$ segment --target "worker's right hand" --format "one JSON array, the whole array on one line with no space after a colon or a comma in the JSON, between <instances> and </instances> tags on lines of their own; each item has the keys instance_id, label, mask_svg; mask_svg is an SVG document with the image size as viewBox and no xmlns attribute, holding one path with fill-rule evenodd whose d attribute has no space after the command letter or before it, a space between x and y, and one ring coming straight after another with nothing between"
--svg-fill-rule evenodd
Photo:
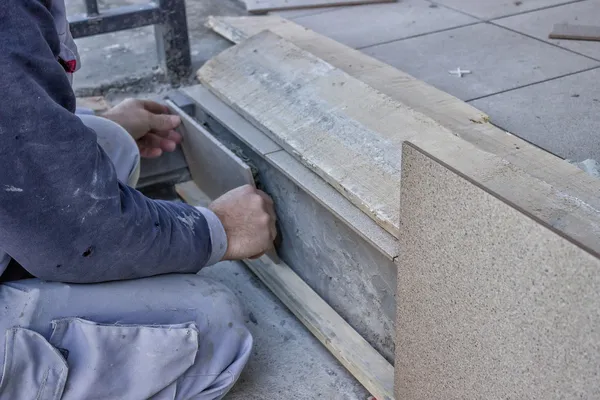
<instances>
[{"instance_id":1,"label":"worker's right hand","mask_svg":"<svg viewBox=\"0 0 600 400\"><path fill-rule=\"evenodd\" d=\"M208 206L220 219L227 235L228 247L223 260L238 260L257 257L272 247L277 234L275 222L276 218L272 199L265 193L249 185L245 185L227 192Z\"/></svg>"}]
</instances>

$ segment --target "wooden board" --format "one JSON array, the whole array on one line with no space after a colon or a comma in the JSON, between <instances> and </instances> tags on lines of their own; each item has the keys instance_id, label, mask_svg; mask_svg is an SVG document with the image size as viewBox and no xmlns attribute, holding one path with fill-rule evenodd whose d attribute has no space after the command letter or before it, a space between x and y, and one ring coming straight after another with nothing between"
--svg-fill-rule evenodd
<instances>
[{"instance_id":1,"label":"wooden board","mask_svg":"<svg viewBox=\"0 0 600 400\"><path fill-rule=\"evenodd\" d=\"M523 171L522 186L527 186L526 174L532 177L546 189L540 191L551 197L545 200L541 194L535 198L514 199L525 210L553 225L590 247L597 248L600 241L600 226L597 222L597 217L600 213L600 181L588 175L579 169L515 136L511 135L489 123L487 116L473 107L456 98L360 52L292 22L276 16L261 17L210 17L207 25L230 40L237 43L266 29L274 32L388 96L425 114L451 130L455 138L460 137L480 149L499 156L513 167ZM497 164L495 173L488 169L487 176L497 179L503 177L502 166ZM510 182L491 182L501 192L511 188ZM455 159L446 159L450 163L458 161L468 163L469 159L458 153ZM436 146L443 148L447 145L438 137ZM513 198L518 197L518 191L509 191L507 195Z\"/></svg>"},{"instance_id":2,"label":"wooden board","mask_svg":"<svg viewBox=\"0 0 600 400\"><path fill-rule=\"evenodd\" d=\"M497 192L490 190L486 180L463 174L465 167L453 168L425 149L433 147L406 144L402 155L401 238L402 256L398 271L396 337L396 399L549 399L600 398L600 384L598 380L600 330L600 258L556 229L529 214ZM476 150L468 154L471 161L480 164L495 163L488 155ZM530 191L537 192L540 188L534 183L531 187L514 187L524 198ZM523 179L508 168L504 173L507 181L519 182ZM433 149L433 153L442 154L441 150Z\"/></svg>"},{"instance_id":3,"label":"wooden board","mask_svg":"<svg viewBox=\"0 0 600 400\"><path fill-rule=\"evenodd\" d=\"M600 41L600 26L575 25L569 24L555 24L552 32L550 33L549 38L554 39L582 40L585 41Z\"/></svg>"},{"instance_id":4,"label":"wooden board","mask_svg":"<svg viewBox=\"0 0 600 400\"><path fill-rule=\"evenodd\" d=\"M402 141L427 133L434 135L452 134L433 120L391 99L267 30L254 36L242 43L223 52L206 63L198 72L201 82L219 97L325 180L394 236L398 236L400 167L398 155Z\"/></svg>"},{"instance_id":5,"label":"wooden board","mask_svg":"<svg viewBox=\"0 0 600 400\"><path fill-rule=\"evenodd\" d=\"M171 111L181 117L182 125L179 129L184 141L182 145L185 157L193 180L210 198L214 199L235 188L249 184L255 186L251 168L215 138L201 125L171 102L167 100L167 104Z\"/></svg>"},{"instance_id":6,"label":"wooden board","mask_svg":"<svg viewBox=\"0 0 600 400\"><path fill-rule=\"evenodd\" d=\"M276 11L300 9L339 6L347 6L379 3L390 2L394 2L397 0L245 0L247 10L251 13L265 13L271 11Z\"/></svg>"},{"instance_id":7,"label":"wooden board","mask_svg":"<svg viewBox=\"0 0 600 400\"><path fill-rule=\"evenodd\" d=\"M600 196L592 178L554 156L521 139L498 128L489 122L489 117L481 111L457 98L363 53L278 16L264 16L259 17L210 17L206 24L225 38L237 43L264 30L269 30L284 38L379 91L402 103L419 111L452 130L454 134L483 150L502 157L513 164L523 169L533 176L555 186L567 189L575 197L596 209L600 209Z\"/></svg>"},{"instance_id":8,"label":"wooden board","mask_svg":"<svg viewBox=\"0 0 600 400\"><path fill-rule=\"evenodd\" d=\"M110 103L106 100L106 98L102 96L94 96L90 97L82 97L76 98L76 104L77 108L84 108L92 110L95 113L99 114L103 113L107 111L112 107Z\"/></svg>"},{"instance_id":9,"label":"wooden board","mask_svg":"<svg viewBox=\"0 0 600 400\"><path fill-rule=\"evenodd\" d=\"M293 270L283 263L276 265L266 256L258 260L245 260L246 264L262 281L336 358L376 399L387 400L393 400L394 368L364 339L298 276Z\"/></svg>"},{"instance_id":10,"label":"wooden board","mask_svg":"<svg viewBox=\"0 0 600 400\"><path fill-rule=\"evenodd\" d=\"M278 16L261 16L257 17L208 17L207 26L234 43L238 43L264 30L269 30L378 90L426 114L444 125L455 127L465 127L475 125L481 125L488 120L488 116L481 111L451 95L415 78L408 74L336 41Z\"/></svg>"},{"instance_id":11,"label":"wooden board","mask_svg":"<svg viewBox=\"0 0 600 400\"><path fill-rule=\"evenodd\" d=\"M283 262L276 265L267 257L263 257L257 260L245 260L246 264L261 280L292 312L310 331L366 389L378 399L383 399L393 400L393 367L316 293L294 272ZM197 206L196 201L207 197L192 181L184 184L177 185L178 191L184 200L192 205Z\"/></svg>"},{"instance_id":12,"label":"wooden board","mask_svg":"<svg viewBox=\"0 0 600 400\"><path fill-rule=\"evenodd\" d=\"M265 157L267 161L352 229L384 254L392 261L398 254L398 246L397 239L383 229L359 209L352 204L330 185L286 152L263 133L224 103L202 85L197 85L182 89L193 101L197 108L208 114L233 133L239 139L257 153Z\"/></svg>"},{"instance_id":13,"label":"wooden board","mask_svg":"<svg viewBox=\"0 0 600 400\"><path fill-rule=\"evenodd\" d=\"M176 192L182 200L191 205L203 207L207 207L212 201L205 193L200 190L194 181L185 181L187 182L176 183L175 188Z\"/></svg>"}]
</instances>

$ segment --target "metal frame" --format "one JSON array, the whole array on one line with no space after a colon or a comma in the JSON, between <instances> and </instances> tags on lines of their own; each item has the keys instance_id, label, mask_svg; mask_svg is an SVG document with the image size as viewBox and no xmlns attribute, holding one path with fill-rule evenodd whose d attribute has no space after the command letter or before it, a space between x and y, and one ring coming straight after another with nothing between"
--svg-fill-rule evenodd
<instances>
[{"instance_id":1,"label":"metal frame","mask_svg":"<svg viewBox=\"0 0 600 400\"><path fill-rule=\"evenodd\" d=\"M119 31L147 26L154 24L159 62L161 66L165 71L169 80L175 82L188 75L191 68L191 58L186 15L185 0L161 0L143 5L125 6L112 9L103 12L99 12L97 0L85 0L87 15L74 17L69 19L71 33L74 38L80 38Z\"/></svg>"}]
</instances>

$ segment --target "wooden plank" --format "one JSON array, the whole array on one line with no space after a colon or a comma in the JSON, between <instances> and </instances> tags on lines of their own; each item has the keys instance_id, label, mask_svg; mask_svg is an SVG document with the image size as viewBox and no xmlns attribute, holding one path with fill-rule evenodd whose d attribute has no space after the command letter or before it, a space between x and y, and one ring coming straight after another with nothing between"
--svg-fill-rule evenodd
<instances>
[{"instance_id":1,"label":"wooden plank","mask_svg":"<svg viewBox=\"0 0 600 400\"><path fill-rule=\"evenodd\" d=\"M107 111L113 106L109 103L104 96L92 96L90 97L80 97L76 98L76 104L77 108L84 108L89 109L99 114L103 113Z\"/></svg>"},{"instance_id":2,"label":"wooden plank","mask_svg":"<svg viewBox=\"0 0 600 400\"><path fill-rule=\"evenodd\" d=\"M262 257L257 260L244 260L246 264L261 280L292 312L310 331L367 390L378 399L383 399L393 400L393 367L374 349L285 263L275 264L267 257ZM181 190L180 194L185 201L192 205L197 206L196 201L206 197L192 181L183 185L177 185Z\"/></svg>"},{"instance_id":3,"label":"wooden plank","mask_svg":"<svg viewBox=\"0 0 600 400\"><path fill-rule=\"evenodd\" d=\"M197 73L201 81L219 97L325 180L394 236L398 236L400 164L397 154L403 141L417 135L451 133L431 119L391 99L271 32L265 31L223 52L206 63Z\"/></svg>"},{"instance_id":4,"label":"wooden plank","mask_svg":"<svg viewBox=\"0 0 600 400\"><path fill-rule=\"evenodd\" d=\"M555 24L553 30L549 35L549 38L554 39L580 40L587 41L600 41L600 26L579 25L565 24Z\"/></svg>"},{"instance_id":5,"label":"wooden plank","mask_svg":"<svg viewBox=\"0 0 600 400\"><path fill-rule=\"evenodd\" d=\"M394 368L364 339L294 272L286 264L274 265L268 257L263 257L258 260L245 260L246 264L262 281L336 358L375 398L385 400L393 400Z\"/></svg>"},{"instance_id":6,"label":"wooden plank","mask_svg":"<svg viewBox=\"0 0 600 400\"><path fill-rule=\"evenodd\" d=\"M347 6L368 4L394 2L397 0L245 0L247 10L251 13L266 13L270 11L276 11L300 9L313 8L319 8L337 6Z\"/></svg>"},{"instance_id":7,"label":"wooden plank","mask_svg":"<svg viewBox=\"0 0 600 400\"><path fill-rule=\"evenodd\" d=\"M215 199L229 191L241 186L250 185L256 187L251 168L213 136L190 116L177 107L173 102L167 100L166 103L172 113L179 115L182 121L182 125L179 130L183 137L182 147L193 180L210 198ZM267 256L271 258L275 263L281 262L274 247L266 252Z\"/></svg>"},{"instance_id":8,"label":"wooden plank","mask_svg":"<svg viewBox=\"0 0 600 400\"><path fill-rule=\"evenodd\" d=\"M264 30L269 30L378 90L426 114L444 125L453 127L465 127L475 125L481 125L489 119L487 115L481 111L455 97L363 53L278 16L261 16L257 17L208 17L207 26L234 43L238 43Z\"/></svg>"},{"instance_id":9,"label":"wooden plank","mask_svg":"<svg viewBox=\"0 0 600 400\"><path fill-rule=\"evenodd\" d=\"M211 17L208 22L209 26L233 42L239 42L267 28L274 32L392 98L427 115L452 131L455 136L463 139L480 149L501 157L504 161L525 172L550 188L548 192L554 198L543 202L543 209L533 199L521 199L520 204L525 210L554 225L581 241L591 246L598 241L598 228L594 222L600 213L600 181L558 158L490 124L486 115L454 97L364 54L284 19L274 16L261 17ZM438 136L438 146L444 148L444 140ZM457 157L465 162L469 160L463 155ZM490 176L502 176L501 172Z\"/></svg>"},{"instance_id":10,"label":"wooden plank","mask_svg":"<svg viewBox=\"0 0 600 400\"><path fill-rule=\"evenodd\" d=\"M219 99L201 84L182 89L193 100L197 108L207 113L229 130L254 151L264 156L266 160L347 225L353 230L392 260L398 255L398 244L396 238L383 229L364 213L352 204L330 185L287 153L278 145Z\"/></svg>"},{"instance_id":11,"label":"wooden plank","mask_svg":"<svg viewBox=\"0 0 600 400\"><path fill-rule=\"evenodd\" d=\"M555 156L542 150L523 140L500 129L491 124L487 115L459 99L384 63L288 20L275 16L262 17L210 17L206 24L225 38L237 43L264 30L269 30L284 38L392 98L430 117L451 130L456 135L485 151L501 156L511 163L523 169L533 176L554 186L565 188L575 197L600 210L600 196L593 178L571 166L567 165Z\"/></svg>"},{"instance_id":12,"label":"wooden plank","mask_svg":"<svg viewBox=\"0 0 600 400\"><path fill-rule=\"evenodd\" d=\"M403 252L397 276L396 367L396 399L547 399L600 398L599 370L600 358L589 356L598 353L600 334L600 260L596 254L565 237L564 233L525 212L519 205L507 200L505 194L511 189L526 199L544 188L533 179L529 187L521 185L523 178L518 171L504 170L506 182L517 182L517 187L507 189L501 194L491 189L485 179L464 173L469 166L451 167L438 157L445 150L406 143L402 157L402 233L400 241ZM480 165L503 162L497 157L475 150L468 153L470 161Z\"/></svg>"},{"instance_id":13,"label":"wooden plank","mask_svg":"<svg viewBox=\"0 0 600 400\"><path fill-rule=\"evenodd\" d=\"M187 182L182 182L175 185L175 189L178 195L187 203L195 206L206 207L210 204L212 200L203 192L200 190L194 181L185 181Z\"/></svg>"}]
</instances>

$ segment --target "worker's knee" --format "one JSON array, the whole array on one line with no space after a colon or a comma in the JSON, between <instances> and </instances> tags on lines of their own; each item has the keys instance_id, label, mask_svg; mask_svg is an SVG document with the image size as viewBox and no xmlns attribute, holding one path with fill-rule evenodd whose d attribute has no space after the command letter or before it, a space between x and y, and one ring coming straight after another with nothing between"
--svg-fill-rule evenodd
<instances>
[{"instance_id":1,"label":"worker's knee","mask_svg":"<svg viewBox=\"0 0 600 400\"><path fill-rule=\"evenodd\" d=\"M92 115L78 115L82 122L89 128L95 131L98 143L111 160L115 168L119 180L124 183L130 186L135 187L139 178L140 158L139 150L135 141L128 132L119 125L110 120Z\"/></svg>"},{"instance_id":2,"label":"worker's knee","mask_svg":"<svg viewBox=\"0 0 600 400\"><path fill-rule=\"evenodd\" d=\"M210 314L207 316L210 324L226 325L232 322L238 324L244 322L244 310L240 301L231 289L221 283L210 278L202 277L195 275L185 275L185 294L192 304L203 305L201 312Z\"/></svg>"}]
</instances>

